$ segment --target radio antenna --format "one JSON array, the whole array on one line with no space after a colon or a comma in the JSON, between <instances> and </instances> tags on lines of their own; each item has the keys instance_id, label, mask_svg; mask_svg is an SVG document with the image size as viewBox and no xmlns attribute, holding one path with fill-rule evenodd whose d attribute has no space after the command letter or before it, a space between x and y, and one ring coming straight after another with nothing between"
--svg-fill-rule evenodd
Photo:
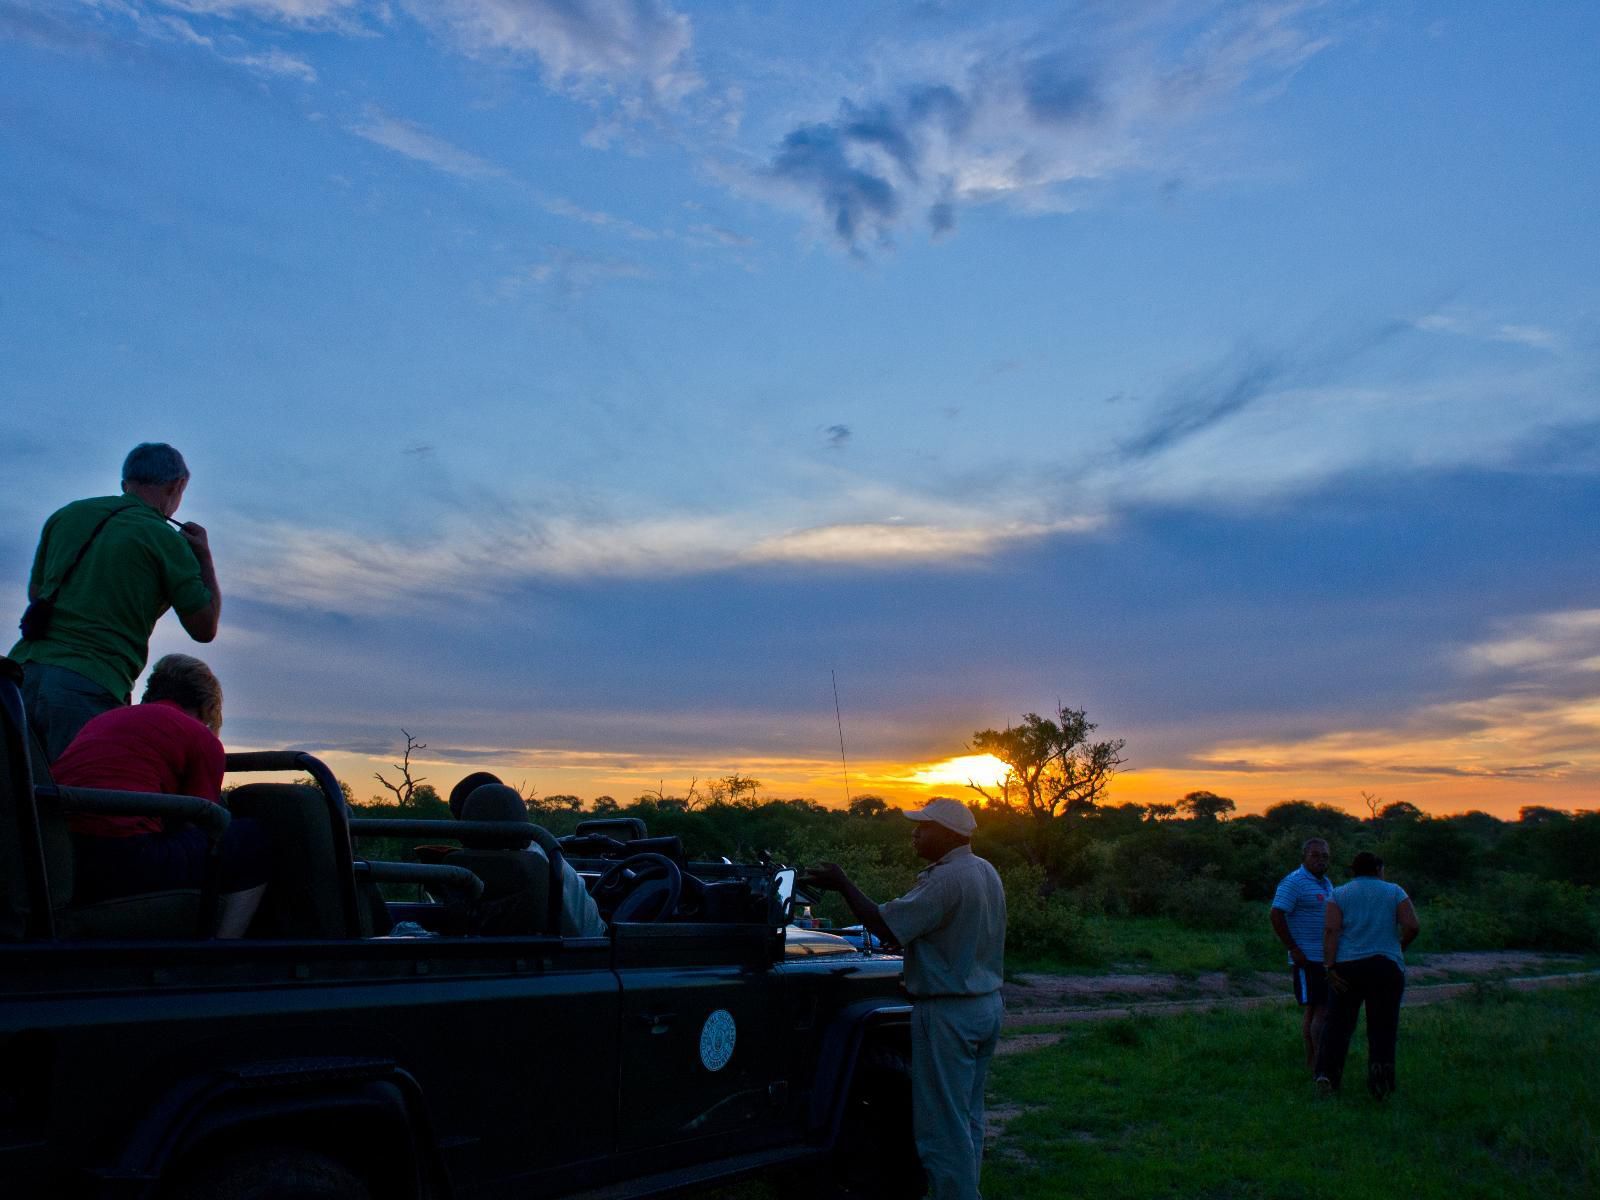
<instances>
[{"instance_id":1,"label":"radio antenna","mask_svg":"<svg viewBox=\"0 0 1600 1200\"><path fill-rule=\"evenodd\" d=\"M846 758L844 737L842 727L842 716L839 704L836 675L834 671L830 668L830 678L832 683L839 737L841 758L847 806L850 802L850 794L848 778L848 767Z\"/></svg>"}]
</instances>

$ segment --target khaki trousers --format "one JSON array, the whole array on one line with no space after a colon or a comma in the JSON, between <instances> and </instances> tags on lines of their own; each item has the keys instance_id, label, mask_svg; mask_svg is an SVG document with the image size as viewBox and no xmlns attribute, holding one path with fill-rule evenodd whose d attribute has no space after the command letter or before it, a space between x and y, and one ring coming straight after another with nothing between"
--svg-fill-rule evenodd
<instances>
[{"instance_id":1,"label":"khaki trousers","mask_svg":"<svg viewBox=\"0 0 1600 1200\"><path fill-rule=\"evenodd\" d=\"M916 998L911 1021L913 1122L916 1145L933 1200L980 1200L979 1181L984 1139L984 1090L987 1071L1000 1034L1003 1005L999 991L982 996Z\"/></svg>"}]
</instances>

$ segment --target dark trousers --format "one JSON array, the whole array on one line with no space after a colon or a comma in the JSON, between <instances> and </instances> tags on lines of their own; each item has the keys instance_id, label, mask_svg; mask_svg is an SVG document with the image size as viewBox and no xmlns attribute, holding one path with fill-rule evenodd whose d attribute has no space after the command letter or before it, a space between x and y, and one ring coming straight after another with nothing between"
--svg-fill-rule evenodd
<instances>
[{"instance_id":1,"label":"dark trousers","mask_svg":"<svg viewBox=\"0 0 1600 1200\"><path fill-rule=\"evenodd\" d=\"M1367 1011L1368 1067L1368 1089L1381 1099L1394 1089L1399 1011L1405 984L1404 971L1390 958L1381 955L1337 963L1332 972L1344 982L1342 988L1330 978L1330 1011L1317 1056L1315 1076L1327 1078L1336 1089L1340 1084L1348 1049L1363 1003Z\"/></svg>"}]
</instances>

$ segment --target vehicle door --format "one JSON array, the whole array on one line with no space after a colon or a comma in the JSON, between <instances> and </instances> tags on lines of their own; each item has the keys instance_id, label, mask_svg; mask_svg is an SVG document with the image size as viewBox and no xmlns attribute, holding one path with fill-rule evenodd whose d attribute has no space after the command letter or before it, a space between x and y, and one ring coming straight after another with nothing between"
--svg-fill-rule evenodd
<instances>
[{"instance_id":1,"label":"vehicle door","mask_svg":"<svg viewBox=\"0 0 1600 1200\"><path fill-rule=\"evenodd\" d=\"M667 924L615 925L615 963L621 983L621 1072L618 1123L621 1150L703 1139L725 1139L749 1150L781 1135L788 1087L782 1056L773 1042L773 961L779 942L776 930L757 924Z\"/></svg>"}]
</instances>

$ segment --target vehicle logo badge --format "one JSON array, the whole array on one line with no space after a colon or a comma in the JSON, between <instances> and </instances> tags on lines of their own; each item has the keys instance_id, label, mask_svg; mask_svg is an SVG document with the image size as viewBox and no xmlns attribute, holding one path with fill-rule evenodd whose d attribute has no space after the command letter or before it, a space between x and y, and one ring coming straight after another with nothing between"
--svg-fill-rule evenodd
<instances>
[{"instance_id":1,"label":"vehicle logo badge","mask_svg":"<svg viewBox=\"0 0 1600 1200\"><path fill-rule=\"evenodd\" d=\"M708 1071L715 1072L725 1067L732 1057L736 1040L736 1024L731 1014L726 1009L716 1009L706 1018L701 1031L699 1047L700 1060Z\"/></svg>"}]
</instances>

